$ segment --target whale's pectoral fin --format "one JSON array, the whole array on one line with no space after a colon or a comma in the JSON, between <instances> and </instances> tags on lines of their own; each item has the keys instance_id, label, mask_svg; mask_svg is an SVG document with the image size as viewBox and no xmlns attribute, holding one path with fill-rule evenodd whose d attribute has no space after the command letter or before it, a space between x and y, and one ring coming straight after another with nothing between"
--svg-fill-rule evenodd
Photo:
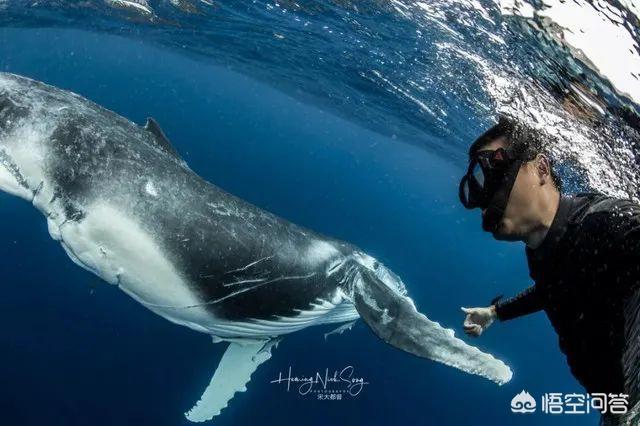
<instances>
[{"instance_id":1,"label":"whale's pectoral fin","mask_svg":"<svg viewBox=\"0 0 640 426\"><path fill-rule=\"evenodd\" d=\"M186 418L193 422L202 422L210 420L225 408L236 392L244 392L252 374L257 368L271 357L271 350L274 346L273 341L239 342L230 343L221 360L209 384L199 400L192 409L185 413Z\"/></svg>"},{"instance_id":2,"label":"whale's pectoral fin","mask_svg":"<svg viewBox=\"0 0 640 426\"><path fill-rule=\"evenodd\" d=\"M511 379L512 373L509 367L501 361L475 347L469 345L454 336L453 330L446 329L417 311L411 299L383 282L371 271L363 269L353 284L353 298L357 311L374 333L386 342L402 350L417 356L434 360L470 373L482 376L499 384L504 384Z\"/></svg>"}]
</instances>

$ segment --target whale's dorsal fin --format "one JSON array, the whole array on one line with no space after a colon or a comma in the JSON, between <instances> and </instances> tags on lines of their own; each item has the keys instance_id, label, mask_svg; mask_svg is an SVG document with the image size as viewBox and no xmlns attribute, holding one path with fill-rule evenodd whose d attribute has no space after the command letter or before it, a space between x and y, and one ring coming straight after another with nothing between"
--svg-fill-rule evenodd
<instances>
[{"instance_id":1,"label":"whale's dorsal fin","mask_svg":"<svg viewBox=\"0 0 640 426\"><path fill-rule=\"evenodd\" d=\"M144 129L150 133L153 136L156 143L162 150L183 161L178 153L166 136L155 119L148 117Z\"/></svg>"}]
</instances>

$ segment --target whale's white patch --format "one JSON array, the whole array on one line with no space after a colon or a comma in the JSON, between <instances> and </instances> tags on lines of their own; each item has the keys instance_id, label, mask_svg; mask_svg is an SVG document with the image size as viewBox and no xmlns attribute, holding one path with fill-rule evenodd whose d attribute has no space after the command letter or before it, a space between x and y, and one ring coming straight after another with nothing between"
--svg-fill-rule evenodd
<instances>
[{"instance_id":1,"label":"whale's white patch","mask_svg":"<svg viewBox=\"0 0 640 426\"><path fill-rule=\"evenodd\" d=\"M334 246L334 245L326 241L318 240L314 240L309 245L304 256L307 261L311 264L318 264L326 261L340 254L340 253Z\"/></svg>"},{"instance_id":2,"label":"whale's white patch","mask_svg":"<svg viewBox=\"0 0 640 426\"><path fill-rule=\"evenodd\" d=\"M146 184L145 187L145 189L146 193L154 197L158 197L158 193L153 182L149 180Z\"/></svg>"},{"instance_id":3,"label":"whale's white patch","mask_svg":"<svg viewBox=\"0 0 640 426\"><path fill-rule=\"evenodd\" d=\"M44 179L42 167L44 163L45 151L43 147L42 141L49 137L52 129L44 123L40 124L30 123L16 129L12 136L6 139L5 145L8 149L10 155L14 161L19 167L20 172L26 180L30 189L34 190Z\"/></svg>"},{"instance_id":4,"label":"whale's white patch","mask_svg":"<svg viewBox=\"0 0 640 426\"><path fill-rule=\"evenodd\" d=\"M122 289L151 310L170 320L202 331L211 320L210 315L202 308L198 307L191 309L172 309L167 307L174 306L196 305L199 301L189 289L186 281L176 270L152 236L144 230L131 217L114 207L100 201L86 208L86 216L79 222L69 221L62 224L58 229L64 246L73 260L111 284L119 285Z\"/></svg>"},{"instance_id":5,"label":"whale's white patch","mask_svg":"<svg viewBox=\"0 0 640 426\"><path fill-rule=\"evenodd\" d=\"M52 123L46 122L35 123L30 120L25 120L8 134L4 136L0 154L4 158L0 165L0 189L24 199L32 201L35 191L40 188L44 178L42 167L46 153L42 142L51 135ZM0 88L8 80L0 80Z\"/></svg>"}]
</instances>

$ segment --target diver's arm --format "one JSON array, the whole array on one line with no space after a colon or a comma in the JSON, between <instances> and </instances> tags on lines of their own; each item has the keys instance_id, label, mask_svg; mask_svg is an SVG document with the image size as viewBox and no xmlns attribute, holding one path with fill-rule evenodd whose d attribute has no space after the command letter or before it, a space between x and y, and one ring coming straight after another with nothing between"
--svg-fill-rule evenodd
<instances>
[{"instance_id":1,"label":"diver's arm","mask_svg":"<svg viewBox=\"0 0 640 426\"><path fill-rule=\"evenodd\" d=\"M537 312L543 309L542 301L534 284L517 295L509 299L502 301L496 301L494 305L495 307L496 318L502 321L513 319L522 316Z\"/></svg>"},{"instance_id":2,"label":"diver's arm","mask_svg":"<svg viewBox=\"0 0 640 426\"><path fill-rule=\"evenodd\" d=\"M505 301L499 302L501 296L494 299L489 307L461 308L466 315L463 325L465 333L474 337L478 337L497 319L504 321L538 311L542 309L542 303L535 286L531 286L516 296Z\"/></svg>"}]
</instances>

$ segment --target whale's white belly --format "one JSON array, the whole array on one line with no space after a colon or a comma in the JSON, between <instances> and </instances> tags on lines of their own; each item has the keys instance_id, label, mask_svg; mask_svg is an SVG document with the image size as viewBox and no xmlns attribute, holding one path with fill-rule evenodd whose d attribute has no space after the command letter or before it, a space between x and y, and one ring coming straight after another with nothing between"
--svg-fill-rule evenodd
<instances>
[{"instance_id":1,"label":"whale's white belly","mask_svg":"<svg viewBox=\"0 0 640 426\"><path fill-rule=\"evenodd\" d=\"M74 262L112 284L117 285L124 291L143 305L172 322L178 323L203 332L209 332L209 327L214 319L204 307L198 306L200 302L154 238L147 232L132 218L115 207L103 202L97 202L86 208L86 214L81 221L66 221L58 224L54 218L48 218L50 232L53 238L59 240L69 256Z\"/></svg>"}]
</instances>

